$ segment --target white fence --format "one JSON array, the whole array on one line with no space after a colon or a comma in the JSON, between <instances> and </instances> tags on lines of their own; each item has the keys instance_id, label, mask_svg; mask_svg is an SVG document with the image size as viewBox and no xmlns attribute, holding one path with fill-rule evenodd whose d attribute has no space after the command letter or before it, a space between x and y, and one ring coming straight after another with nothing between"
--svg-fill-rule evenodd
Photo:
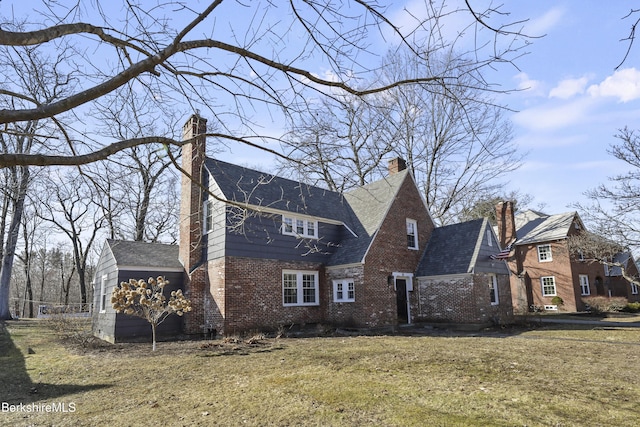
<instances>
[{"instance_id":1,"label":"white fence","mask_svg":"<svg viewBox=\"0 0 640 427\"><path fill-rule=\"evenodd\" d=\"M54 315L61 315L65 317L91 317L93 308L93 304L71 304L67 305L53 304L42 304L38 306L37 318L48 318Z\"/></svg>"}]
</instances>

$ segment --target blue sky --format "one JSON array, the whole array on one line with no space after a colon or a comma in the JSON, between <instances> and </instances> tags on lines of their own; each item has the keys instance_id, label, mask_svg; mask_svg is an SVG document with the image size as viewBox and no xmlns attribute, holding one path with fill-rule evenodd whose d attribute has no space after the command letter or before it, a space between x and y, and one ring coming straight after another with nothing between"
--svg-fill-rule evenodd
<instances>
[{"instance_id":1,"label":"blue sky","mask_svg":"<svg viewBox=\"0 0 640 427\"><path fill-rule=\"evenodd\" d=\"M527 49L528 54L516 61L518 68L506 66L486 77L504 89L521 89L516 92L498 97L498 101L517 112L507 114L514 124L514 141L521 150L528 153L521 168L510 176L506 184L508 190L519 190L534 197L533 208L544 205L544 212L559 213L571 210L570 203L585 202L584 192L607 181L607 177L621 171L625 166L607 153L609 146L616 141L613 135L625 126L640 128L640 79L640 43L619 70L614 69L623 59L628 44L619 41L628 36L632 20L623 18L638 2L626 1L605 2L598 0L517 0L503 3L502 10L512 12L504 21L529 20L523 24L523 32L532 36L545 36L535 40ZM263 153L239 152L236 148L235 153L220 155L223 159L268 169L269 159ZM424 0L408 0L403 3L393 1L393 12L398 13L405 8L424 7ZM6 0L1 3L2 12L9 16L11 9L30 9L28 3ZM486 5L489 0L472 0L471 5ZM448 3L464 5L462 0L449 0ZM446 31L457 30L453 24ZM317 69L320 76L326 70ZM278 122L267 125L277 127Z\"/></svg>"},{"instance_id":2,"label":"blue sky","mask_svg":"<svg viewBox=\"0 0 640 427\"><path fill-rule=\"evenodd\" d=\"M515 111L506 114L514 124L514 143L527 155L521 168L511 174L505 182L507 190L518 190L535 198L529 207L551 214L572 211L571 203L587 202L584 192L606 182L608 177L623 170L626 166L608 154L607 150L616 140L613 136L624 126L634 127L640 114L640 64L638 60L639 44L619 69L615 69L623 59L628 45L620 40L628 36L632 20L622 18L638 3L629 1L604 2L597 0L518 0L504 3L501 10L511 12L504 22L528 20L521 25L524 34L544 37L532 39L526 55L516 61L517 68L505 65L487 78L503 90L518 89L512 93L498 96L498 102ZM237 152L227 156L229 160L267 169L268 160L262 156L260 160L251 157L256 153L241 154ZM405 7L417 15L424 2L420 0L410 0L402 4L394 2L394 13L400 14ZM488 2L479 0L470 3L478 6ZM446 31L457 31L453 23ZM462 1L451 0L462 5Z\"/></svg>"},{"instance_id":3,"label":"blue sky","mask_svg":"<svg viewBox=\"0 0 640 427\"><path fill-rule=\"evenodd\" d=\"M535 196L534 204L545 203L544 212L559 213L573 210L568 204L587 200L583 194L587 190L607 182L607 178L625 169L625 165L607 153L607 149L617 141L613 136L624 126L640 128L640 68L638 49L634 50L619 69L615 69L623 59L628 45L620 40L629 35L631 19L621 19L638 3L627 1L603 2L595 0L529 1L509 2L505 5L517 19L529 18L523 30L530 35L546 34L543 38L534 40L528 50L529 54L517 62L520 69L499 73L498 79L504 87L516 87L523 90L500 98L501 102L518 111L510 116L514 124L515 140L519 147L528 154L521 169L513 173L509 185Z\"/></svg>"}]
</instances>

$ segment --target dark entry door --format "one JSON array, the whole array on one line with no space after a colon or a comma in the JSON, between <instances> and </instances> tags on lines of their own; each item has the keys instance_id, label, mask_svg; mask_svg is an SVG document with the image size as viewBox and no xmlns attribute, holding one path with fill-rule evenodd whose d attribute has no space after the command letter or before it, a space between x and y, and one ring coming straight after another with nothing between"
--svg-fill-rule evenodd
<instances>
[{"instance_id":1,"label":"dark entry door","mask_svg":"<svg viewBox=\"0 0 640 427\"><path fill-rule=\"evenodd\" d=\"M397 307L398 319L400 323L408 323L407 297L406 283L406 279L396 278L396 291Z\"/></svg>"}]
</instances>

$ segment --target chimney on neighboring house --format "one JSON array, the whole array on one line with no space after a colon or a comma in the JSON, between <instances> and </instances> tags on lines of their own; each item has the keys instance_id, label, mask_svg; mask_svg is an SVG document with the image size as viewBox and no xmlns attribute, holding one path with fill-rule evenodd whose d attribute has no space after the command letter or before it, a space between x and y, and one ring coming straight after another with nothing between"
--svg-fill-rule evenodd
<instances>
[{"instance_id":1,"label":"chimney on neighboring house","mask_svg":"<svg viewBox=\"0 0 640 427\"><path fill-rule=\"evenodd\" d=\"M388 171L389 175L392 175L397 173L407 168L405 160L399 157L397 157L388 161Z\"/></svg>"},{"instance_id":2,"label":"chimney on neighboring house","mask_svg":"<svg viewBox=\"0 0 640 427\"><path fill-rule=\"evenodd\" d=\"M208 289L207 285L207 271L203 251L204 246L203 241L203 191L199 184L203 182L204 174L204 163L206 154L206 120L195 113L189 119L183 127L183 141L194 139L182 146L182 167L191 177L182 174L181 183L179 229L179 258L185 269L184 287L186 291L185 295L191 300L193 310L185 315L184 324L184 332L188 334L198 334L203 332L202 328L205 323L205 293Z\"/></svg>"},{"instance_id":3,"label":"chimney on neighboring house","mask_svg":"<svg viewBox=\"0 0 640 427\"><path fill-rule=\"evenodd\" d=\"M511 243L516 237L516 231L514 214L513 201L504 201L496 204L496 214L498 233L501 248L504 248Z\"/></svg>"}]
</instances>

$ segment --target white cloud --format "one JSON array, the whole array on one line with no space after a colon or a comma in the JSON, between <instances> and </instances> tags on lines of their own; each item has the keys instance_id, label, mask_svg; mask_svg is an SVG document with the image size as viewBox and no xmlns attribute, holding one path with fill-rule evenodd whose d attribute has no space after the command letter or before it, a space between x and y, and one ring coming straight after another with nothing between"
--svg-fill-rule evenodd
<instances>
[{"instance_id":1,"label":"white cloud","mask_svg":"<svg viewBox=\"0 0 640 427\"><path fill-rule=\"evenodd\" d=\"M529 20L525 25L524 30L525 34L532 37L537 37L545 35L555 26L562 22L565 12L562 8L554 7L541 16L537 18Z\"/></svg>"},{"instance_id":2,"label":"white cloud","mask_svg":"<svg viewBox=\"0 0 640 427\"><path fill-rule=\"evenodd\" d=\"M549 94L549 97L554 98L566 99L570 98L575 95L584 93L588 81L588 77L583 77L576 79L567 79L560 81L558 85L552 89Z\"/></svg>"},{"instance_id":3,"label":"white cloud","mask_svg":"<svg viewBox=\"0 0 640 427\"><path fill-rule=\"evenodd\" d=\"M523 91L529 91L535 93L539 93L542 86L540 81L532 79L524 72L519 72L514 78L517 82L517 89Z\"/></svg>"},{"instance_id":4,"label":"white cloud","mask_svg":"<svg viewBox=\"0 0 640 427\"><path fill-rule=\"evenodd\" d=\"M592 102L588 102L588 98L581 98L580 100L555 106L547 105L524 110L515 114L512 119L515 123L530 131L550 131L568 127L585 120L589 117L588 113Z\"/></svg>"},{"instance_id":5,"label":"white cloud","mask_svg":"<svg viewBox=\"0 0 640 427\"><path fill-rule=\"evenodd\" d=\"M590 86L587 91L593 97L616 97L622 102L627 102L640 98L640 72L634 68L628 68L616 71L613 75L606 78L602 83Z\"/></svg>"}]
</instances>

